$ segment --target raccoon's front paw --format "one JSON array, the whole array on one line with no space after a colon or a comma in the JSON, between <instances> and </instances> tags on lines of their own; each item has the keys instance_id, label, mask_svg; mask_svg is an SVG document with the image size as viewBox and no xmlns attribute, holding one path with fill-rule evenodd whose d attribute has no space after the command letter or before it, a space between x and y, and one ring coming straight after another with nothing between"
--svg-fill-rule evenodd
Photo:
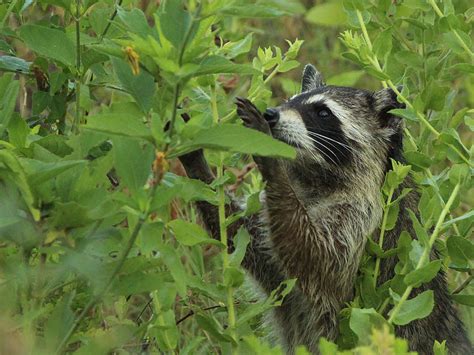
<instances>
[{"instance_id":1,"label":"raccoon's front paw","mask_svg":"<svg viewBox=\"0 0 474 355\"><path fill-rule=\"evenodd\" d=\"M246 127L254 129L267 134L271 135L271 131L268 122L264 118L260 112L255 106L252 102L247 99L237 97L236 100L237 109L237 113L240 117L244 123Z\"/></svg>"}]
</instances>

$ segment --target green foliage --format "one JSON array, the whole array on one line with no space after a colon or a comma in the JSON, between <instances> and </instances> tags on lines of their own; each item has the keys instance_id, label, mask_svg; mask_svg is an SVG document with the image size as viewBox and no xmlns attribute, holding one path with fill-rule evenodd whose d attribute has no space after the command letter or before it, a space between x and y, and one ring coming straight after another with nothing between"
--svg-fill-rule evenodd
<instances>
[{"instance_id":1,"label":"green foliage","mask_svg":"<svg viewBox=\"0 0 474 355\"><path fill-rule=\"evenodd\" d=\"M236 96L247 96L262 110L297 92L300 62L316 62L328 75L327 82L336 85L359 85L374 89L381 85L392 88L407 108L391 111L406 121L406 166L395 162L383 185L384 216L379 236L368 236L367 251L362 261L355 299L341 313L341 335L336 344L321 340L321 353L408 354L407 341L393 337L393 327L428 316L434 306L433 291L414 292L442 270L448 270L454 300L461 304L468 330L473 328L473 294L472 190L472 141L474 89L471 42L472 12L467 1L445 1L442 8L433 1L336 1L322 2L266 0L140 1L39 0L0 3L0 326L1 350L10 353L48 353L74 351L84 354L114 352L246 353L279 354L282 350L265 342L260 320L265 312L280 306L297 281L288 279L263 300L251 293L241 265L250 237L243 228L235 235L233 252L229 254L226 228L216 241L199 224L193 201L206 201L219 207L221 227L261 209L258 196L264 185L256 170L246 171L250 154L294 158L294 148L238 124L233 103ZM383 250L384 233L393 229L400 212L400 202L410 190L402 187L409 174L415 179L421 194L418 210L410 213L416 235L402 234L395 249ZM218 174L212 185L184 177L174 158L196 149L205 149L206 157ZM225 189L230 188L247 203L247 209L238 215L225 216ZM384 286L376 284L382 258L397 256L396 277ZM434 344L435 354L445 354L445 343ZM439 260L430 260L431 250L438 249ZM183 113L192 118L188 121L180 118ZM301 347L296 354L308 353Z\"/></svg>"}]
</instances>

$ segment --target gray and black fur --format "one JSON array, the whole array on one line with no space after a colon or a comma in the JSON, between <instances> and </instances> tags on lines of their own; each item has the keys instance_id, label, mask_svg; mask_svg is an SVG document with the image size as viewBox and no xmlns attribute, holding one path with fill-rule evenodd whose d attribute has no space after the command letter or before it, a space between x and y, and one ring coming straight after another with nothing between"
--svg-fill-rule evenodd
<instances>
[{"instance_id":1,"label":"gray and black fur","mask_svg":"<svg viewBox=\"0 0 474 355\"><path fill-rule=\"evenodd\" d=\"M377 230L382 218L380 191L391 158L402 160L402 124L399 118L387 112L400 106L393 91L384 89L374 93L354 88L326 86L320 73L309 64L303 71L302 94L296 95L278 107L267 111L262 115L250 101L241 98L237 102L237 111L246 126L265 133L296 147L298 157L292 161L255 156L254 159L266 183L263 214L238 221L231 226L229 233L232 237L242 224L247 228L252 237L243 265L266 293L272 292L284 279L298 278L295 288L286 298L282 306L272 310L279 337L288 353L292 353L297 345L304 345L314 353L318 353L318 343L321 336L334 341L338 334L338 315L344 304L353 298L355 280L367 235L378 235ZM470 354L473 350L449 297L444 274L440 273L433 281L415 290L413 295L428 288L435 291L435 307L430 316L396 329L397 334L409 340L410 348L422 354L430 354L435 340L446 341L451 353ZM384 249L394 248L403 229L414 235L411 222L405 211L417 209L417 193L411 193L402 200L399 219L395 228L385 234ZM210 183L214 178L200 150L180 158L189 176ZM217 208L205 202L197 202L198 208L206 225L215 238L219 238ZM393 278L396 257L382 260L379 284L383 283ZM237 203L227 205L229 214L238 211Z\"/></svg>"}]
</instances>

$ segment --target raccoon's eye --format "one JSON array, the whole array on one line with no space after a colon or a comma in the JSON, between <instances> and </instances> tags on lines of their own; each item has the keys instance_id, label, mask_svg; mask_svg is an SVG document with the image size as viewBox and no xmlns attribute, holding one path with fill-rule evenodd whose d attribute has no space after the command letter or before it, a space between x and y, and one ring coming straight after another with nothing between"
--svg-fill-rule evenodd
<instances>
[{"instance_id":1,"label":"raccoon's eye","mask_svg":"<svg viewBox=\"0 0 474 355\"><path fill-rule=\"evenodd\" d=\"M331 114L331 113L328 109L324 108L320 109L319 108L318 115L319 117L324 118L328 118Z\"/></svg>"}]
</instances>

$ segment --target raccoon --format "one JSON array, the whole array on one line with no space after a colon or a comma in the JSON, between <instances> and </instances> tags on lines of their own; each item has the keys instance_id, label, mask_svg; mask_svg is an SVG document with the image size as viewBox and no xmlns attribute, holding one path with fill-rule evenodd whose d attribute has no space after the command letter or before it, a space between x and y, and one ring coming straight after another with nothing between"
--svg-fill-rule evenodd
<instances>
[{"instance_id":1,"label":"raccoon","mask_svg":"<svg viewBox=\"0 0 474 355\"><path fill-rule=\"evenodd\" d=\"M272 315L279 339L288 354L293 354L297 345L304 345L313 353L317 353L320 336L333 341L338 337L338 316L345 303L354 298L354 286L367 235L377 235L383 212L380 195L385 174L390 167L390 158L402 161L402 123L400 118L391 114L389 110L401 107L393 90L385 89L375 92L346 87L328 86L314 66L308 64L303 71L302 91L276 108L269 108L262 114L249 100L237 98L237 112L245 126L272 136L296 148L297 158L291 161L277 158L255 156L254 160L266 183L264 194L264 208L262 214L242 219L229 227L230 241L240 226L245 226L252 238L243 261L245 268L267 294L276 289L283 280L297 278L296 286L279 307L274 308ZM472 354L473 350L462 324L450 299L444 274L440 272L431 282L414 290L412 297L426 289L434 289L435 307L429 316L396 329L396 335L408 339L411 349L423 354L432 354L434 341L446 341L451 354ZM416 211L418 199L416 192L412 192L401 201L400 214L395 228L385 233L384 249L394 248L401 232L405 230L414 235L411 220L405 212L409 209ZM211 183L214 177L201 151L196 151L180 157L189 177ZM206 202L196 202L204 222L214 238L219 238L218 209ZM397 261L394 257L382 260L378 283L382 284L392 278ZM238 212L240 206L232 200L227 207L227 214ZM397 193L412 183L408 180Z\"/></svg>"}]
</instances>

